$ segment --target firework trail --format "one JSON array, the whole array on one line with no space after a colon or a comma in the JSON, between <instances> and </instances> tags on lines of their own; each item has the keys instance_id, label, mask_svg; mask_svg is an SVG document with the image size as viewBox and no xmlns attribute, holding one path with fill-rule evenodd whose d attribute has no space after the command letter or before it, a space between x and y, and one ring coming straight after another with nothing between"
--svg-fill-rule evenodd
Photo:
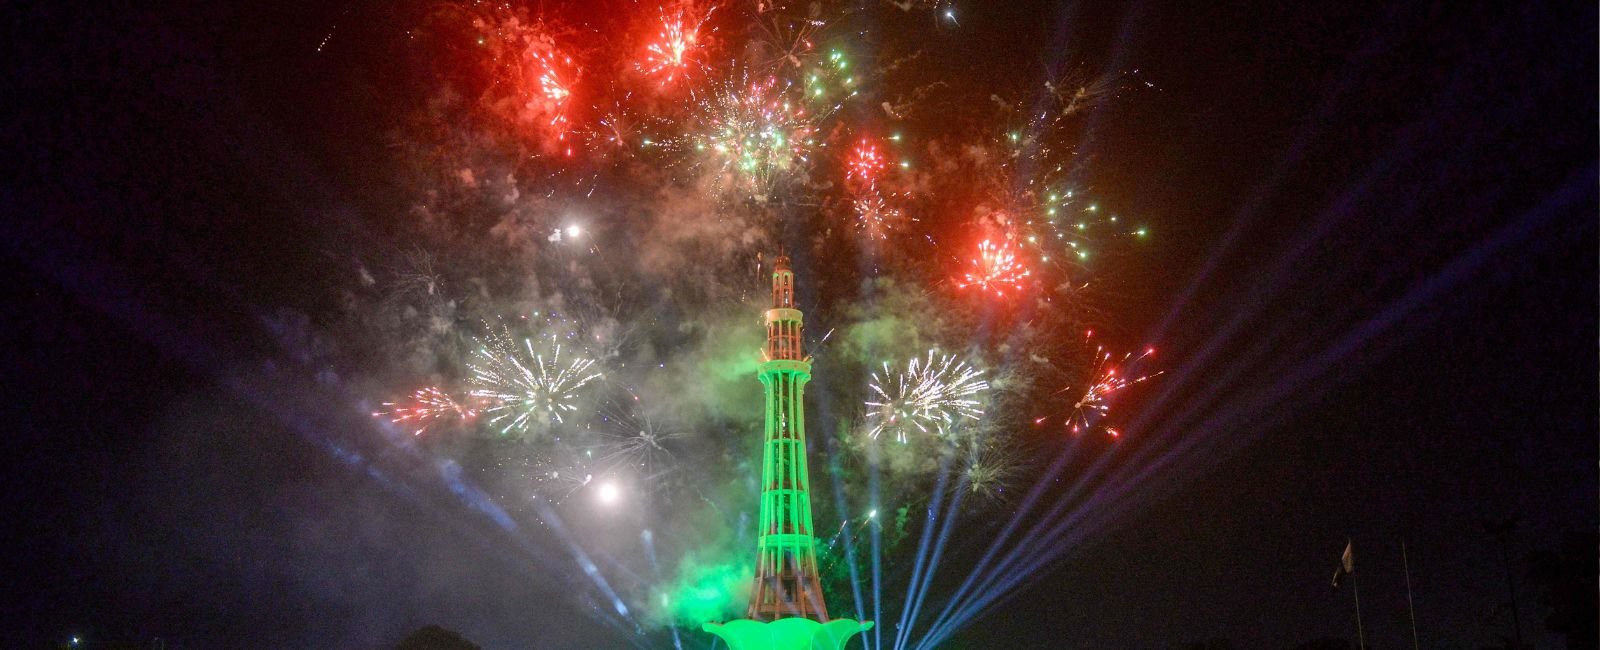
<instances>
[{"instance_id":1,"label":"firework trail","mask_svg":"<svg viewBox=\"0 0 1600 650\"><path fill-rule=\"evenodd\" d=\"M559 504L595 482L597 478L590 453L586 450L565 445L498 455L491 466L480 470L493 485L496 496L508 507L524 512L535 501L540 499Z\"/></svg>"}]
</instances>

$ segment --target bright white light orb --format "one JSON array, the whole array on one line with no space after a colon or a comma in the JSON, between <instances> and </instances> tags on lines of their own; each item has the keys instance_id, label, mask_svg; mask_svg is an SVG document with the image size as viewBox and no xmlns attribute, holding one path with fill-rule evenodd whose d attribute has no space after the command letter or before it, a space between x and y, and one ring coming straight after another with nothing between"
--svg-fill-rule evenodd
<instances>
[{"instance_id":1,"label":"bright white light orb","mask_svg":"<svg viewBox=\"0 0 1600 650\"><path fill-rule=\"evenodd\" d=\"M597 497L600 502L605 505L612 505L619 501L621 497L621 492L617 485L610 482L600 484L597 489Z\"/></svg>"}]
</instances>

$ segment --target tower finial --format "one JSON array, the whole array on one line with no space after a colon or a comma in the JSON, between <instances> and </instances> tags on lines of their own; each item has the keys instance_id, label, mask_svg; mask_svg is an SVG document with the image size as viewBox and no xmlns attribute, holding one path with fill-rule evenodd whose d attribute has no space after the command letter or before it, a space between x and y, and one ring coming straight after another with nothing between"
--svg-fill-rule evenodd
<instances>
[{"instance_id":1,"label":"tower finial","mask_svg":"<svg viewBox=\"0 0 1600 650\"><path fill-rule=\"evenodd\" d=\"M780 255L775 260L772 276L771 310L767 312L768 343L766 353L768 359L781 359L800 360L805 359L801 348L802 314L795 307L794 276L786 256Z\"/></svg>"}]
</instances>

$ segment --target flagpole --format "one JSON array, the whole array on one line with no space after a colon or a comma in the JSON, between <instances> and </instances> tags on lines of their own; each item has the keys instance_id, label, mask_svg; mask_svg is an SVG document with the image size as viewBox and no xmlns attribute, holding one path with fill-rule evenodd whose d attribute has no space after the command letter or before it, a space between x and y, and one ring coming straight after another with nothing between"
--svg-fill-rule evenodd
<instances>
[{"instance_id":1,"label":"flagpole","mask_svg":"<svg viewBox=\"0 0 1600 650\"><path fill-rule=\"evenodd\" d=\"M1364 630L1360 609L1359 592L1358 582L1355 576L1354 570L1353 543L1348 537L1346 547L1340 559L1340 563L1332 581L1334 589L1339 589L1342 576L1349 576L1355 601L1359 646L1360 650L1366 650Z\"/></svg>"},{"instance_id":2,"label":"flagpole","mask_svg":"<svg viewBox=\"0 0 1600 650\"><path fill-rule=\"evenodd\" d=\"M1365 650L1364 635L1364 630L1361 618L1359 600L1359 593L1358 580L1352 571L1350 574L1353 594L1355 600L1358 628L1358 638L1360 650Z\"/></svg>"},{"instance_id":3,"label":"flagpole","mask_svg":"<svg viewBox=\"0 0 1600 650\"><path fill-rule=\"evenodd\" d=\"M1407 591L1408 607L1413 635L1413 642L1414 650L1419 650L1419 644L1412 593L1411 577L1409 571L1409 565L1405 542L1402 538L1402 555L1405 572Z\"/></svg>"}]
</instances>

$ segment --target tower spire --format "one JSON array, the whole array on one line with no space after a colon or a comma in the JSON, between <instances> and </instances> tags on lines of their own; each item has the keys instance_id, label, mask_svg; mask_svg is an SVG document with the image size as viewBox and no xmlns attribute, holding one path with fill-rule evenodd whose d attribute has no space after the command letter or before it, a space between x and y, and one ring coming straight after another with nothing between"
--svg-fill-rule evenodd
<instances>
[{"instance_id":1,"label":"tower spire","mask_svg":"<svg viewBox=\"0 0 1600 650\"><path fill-rule=\"evenodd\" d=\"M771 308L766 311L767 342L759 376L764 386L765 418L756 582L747 609L748 619L770 621L785 617L803 617L826 623L828 616L818 576L807 467L803 394L811 375L811 360L804 355L802 342L803 316L794 303L794 277L787 256L779 255L773 267Z\"/></svg>"}]
</instances>

